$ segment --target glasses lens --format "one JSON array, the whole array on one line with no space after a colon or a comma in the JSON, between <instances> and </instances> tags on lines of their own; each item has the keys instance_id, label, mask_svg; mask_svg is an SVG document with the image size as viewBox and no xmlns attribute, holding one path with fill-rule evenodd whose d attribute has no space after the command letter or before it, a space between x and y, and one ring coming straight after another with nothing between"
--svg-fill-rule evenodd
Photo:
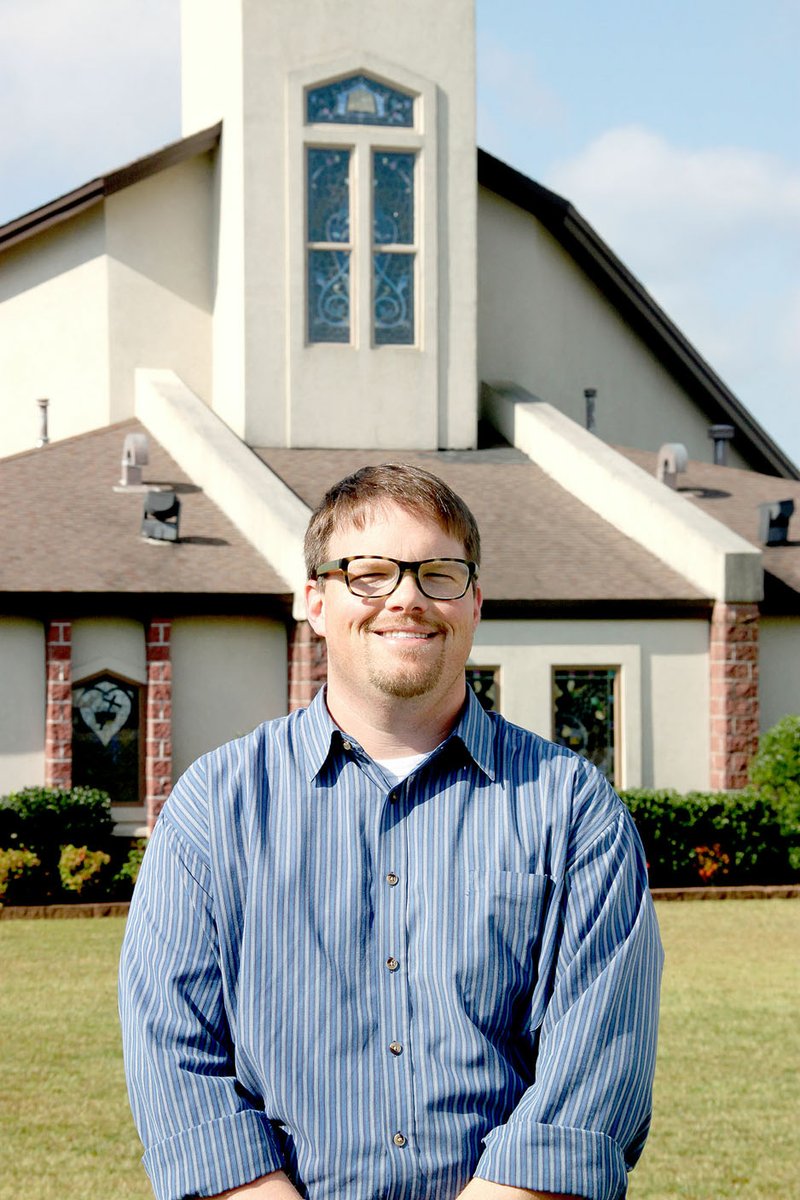
<instances>
[{"instance_id":1,"label":"glasses lens","mask_svg":"<svg viewBox=\"0 0 800 1200\"><path fill-rule=\"evenodd\" d=\"M351 561L348 570L349 587L351 591L357 595L368 597L386 595L393 589L398 576L398 568L395 563L390 560L378 558L360 558Z\"/></svg>"},{"instance_id":2,"label":"glasses lens","mask_svg":"<svg viewBox=\"0 0 800 1200\"><path fill-rule=\"evenodd\" d=\"M470 577L470 571L467 563L456 560L431 560L420 565L419 574L420 586L428 597L438 599L455 599L461 597L466 591Z\"/></svg>"}]
</instances>

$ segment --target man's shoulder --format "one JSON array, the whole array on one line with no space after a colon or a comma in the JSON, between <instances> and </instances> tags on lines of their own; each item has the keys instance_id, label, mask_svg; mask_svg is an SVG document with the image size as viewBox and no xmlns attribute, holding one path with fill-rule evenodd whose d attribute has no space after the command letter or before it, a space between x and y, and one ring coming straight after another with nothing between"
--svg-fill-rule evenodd
<instances>
[{"instance_id":1,"label":"man's shoulder","mask_svg":"<svg viewBox=\"0 0 800 1200\"><path fill-rule=\"evenodd\" d=\"M571 749L540 734L510 721L497 712L491 711L486 714L492 724L495 748L499 765L517 764L518 769L524 769L534 763L557 768L572 777L576 772L580 775L597 772L597 767Z\"/></svg>"},{"instance_id":2,"label":"man's shoulder","mask_svg":"<svg viewBox=\"0 0 800 1200\"><path fill-rule=\"evenodd\" d=\"M625 809L611 782L596 764L573 750L505 719L500 714L488 713L494 733L496 781L505 789L526 797L538 808L545 823L565 824L573 829L578 844L585 844L611 823L624 816Z\"/></svg>"}]
</instances>

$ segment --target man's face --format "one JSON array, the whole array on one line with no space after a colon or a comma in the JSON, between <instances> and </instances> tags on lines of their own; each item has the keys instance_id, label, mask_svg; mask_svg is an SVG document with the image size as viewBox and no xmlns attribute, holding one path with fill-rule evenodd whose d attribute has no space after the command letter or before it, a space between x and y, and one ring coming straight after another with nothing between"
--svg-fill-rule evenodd
<instances>
[{"instance_id":1,"label":"man's face","mask_svg":"<svg viewBox=\"0 0 800 1200\"><path fill-rule=\"evenodd\" d=\"M480 614L481 594L477 585L471 585L463 598L456 600L433 600L422 594L412 574L404 574L393 594L379 598L363 598L350 593L341 574L327 576L323 588L309 582L305 591L311 627L327 640L329 689L347 691L352 699L360 701L369 696L409 698L427 695L443 702L463 694L464 669ZM438 558L465 558L464 546L435 523L413 514L391 502L369 512L363 530L349 524L335 531L328 547L328 559L364 554L413 561Z\"/></svg>"}]
</instances>

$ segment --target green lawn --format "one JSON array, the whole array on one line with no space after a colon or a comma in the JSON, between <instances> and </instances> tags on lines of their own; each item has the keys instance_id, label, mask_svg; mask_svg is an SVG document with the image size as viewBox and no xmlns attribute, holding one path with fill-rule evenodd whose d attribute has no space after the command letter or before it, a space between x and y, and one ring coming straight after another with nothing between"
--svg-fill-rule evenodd
<instances>
[{"instance_id":1,"label":"green lawn","mask_svg":"<svg viewBox=\"0 0 800 1200\"><path fill-rule=\"evenodd\" d=\"M775 900L659 904L667 960L653 1134L630 1185L630 1200L728 1200L781 1200L800 1195L796 1164L799 1048L797 997L800 992L800 902ZM0 921L0 1021L4 1083L0 1104L3 1151L0 1200L29 1196L39 1200L147 1200L152 1195L138 1160L140 1151L127 1109L116 1020L115 973L123 920Z\"/></svg>"}]
</instances>

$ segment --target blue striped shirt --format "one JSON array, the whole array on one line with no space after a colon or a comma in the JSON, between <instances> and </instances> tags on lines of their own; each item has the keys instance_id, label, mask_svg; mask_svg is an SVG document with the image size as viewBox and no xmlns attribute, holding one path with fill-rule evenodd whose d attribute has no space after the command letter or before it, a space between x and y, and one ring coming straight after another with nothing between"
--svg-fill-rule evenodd
<instances>
[{"instance_id":1,"label":"blue striped shirt","mask_svg":"<svg viewBox=\"0 0 800 1200\"><path fill-rule=\"evenodd\" d=\"M639 841L626 810L600 774L583 759L483 710L471 692L454 732L401 785L391 786L378 765L332 723L321 692L309 708L272 722L200 759L181 779L159 818L135 889L121 965L121 1009L131 1102L157 1200L212 1195L283 1167L303 1196L320 1200L452 1200L474 1174L509 1185L609 1200L625 1195L627 1171L639 1155L649 1124L662 955Z\"/></svg>"}]
</instances>

